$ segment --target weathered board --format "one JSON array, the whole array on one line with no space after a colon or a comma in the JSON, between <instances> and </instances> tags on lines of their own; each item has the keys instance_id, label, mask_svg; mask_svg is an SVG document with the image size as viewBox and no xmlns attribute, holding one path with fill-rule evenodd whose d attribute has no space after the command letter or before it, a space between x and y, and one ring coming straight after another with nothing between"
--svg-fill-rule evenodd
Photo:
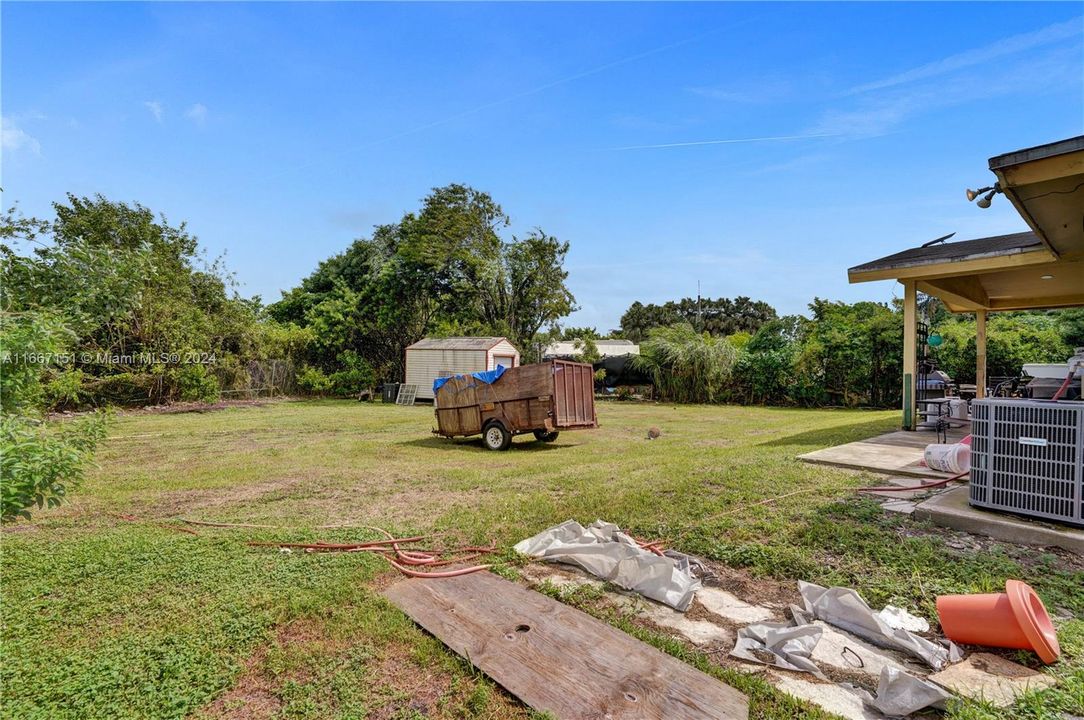
<instances>
[{"instance_id":1,"label":"weathered board","mask_svg":"<svg viewBox=\"0 0 1084 720\"><path fill-rule=\"evenodd\" d=\"M748 717L748 700L743 694L676 659L576 609L483 571L455 578L406 580L386 589L385 596L411 618L532 708L569 719L642 719L679 720L696 718L743 719Z\"/></svg>"}]
</instances>

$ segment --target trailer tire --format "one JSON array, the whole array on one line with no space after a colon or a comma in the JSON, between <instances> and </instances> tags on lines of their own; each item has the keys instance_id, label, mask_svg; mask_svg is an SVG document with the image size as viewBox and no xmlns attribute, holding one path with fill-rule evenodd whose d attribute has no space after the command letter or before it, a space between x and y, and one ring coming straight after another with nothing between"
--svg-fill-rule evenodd
<instances>
[{"instance_id":1,"label":"trailer tire","mask_svg":"<svg viewBox=\"0 0 1084 720\"><path fill-rule=\"evenodd\" d=\"M533 434L536 440L543 442L553 442L559 437L559 431L555 431L535 430Z\"/></svg>"},{"instance_id":2,"label":"trailer tire","mask_svg":"<svg viewBox=\"0 0 1084 720\"><path fill-rule=\"evenodd\" d=\"M482 432L483 442L487 449L497 451L507 450L510 446L512 442L512 434L500 421L492 420L484 427Z\"/></svg>"}]
</instances>

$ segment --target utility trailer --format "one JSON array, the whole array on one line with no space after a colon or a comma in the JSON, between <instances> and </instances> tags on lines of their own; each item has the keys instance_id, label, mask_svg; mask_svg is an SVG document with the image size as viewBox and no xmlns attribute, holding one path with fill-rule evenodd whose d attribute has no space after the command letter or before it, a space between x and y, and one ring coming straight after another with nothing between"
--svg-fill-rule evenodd
<instances>
[{"instance_id":1,"label":"utility trailer","mask_svg":"<svg viewBox=\"0 0 1084 720\"><path fill-rule=\"evenodd\" d=\"M510 368L490 383L485 374L459 375L446 379L435 391L435 413L438 427L434 432L448 438L481 434L486 448L493 450L507 450L516 434L533 433L537 440L548 443L556 440L560 431L598 427L594 403L594 374L592 365L561 360L550 361Z\"/></svg>"}]
</instances>

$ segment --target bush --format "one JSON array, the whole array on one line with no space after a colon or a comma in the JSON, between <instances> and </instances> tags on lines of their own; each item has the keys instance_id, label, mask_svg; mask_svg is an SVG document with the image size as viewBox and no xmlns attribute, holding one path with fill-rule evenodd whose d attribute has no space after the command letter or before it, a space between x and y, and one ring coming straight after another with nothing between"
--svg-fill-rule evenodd
<instances>
[{"instance_id":1,"label":"bush","mask_svg":"<svg viewBox=\"0 0 1084 720\"><path fill-rule=\"evenodd\" d=\"M794 370L794 358L791 350L771 350L759 352L741 352L734 367L729 387L729 399L737 402L751 404L786 404L790 401L789 390L793 384Z\"/></svg>"},{"instance_id":2,"label":"bush","mask_svg":"<svg viewBox=\"0 0 1084 720\"><path fill-rule=\"evenodd\" d=\"M1034 313L990 315L987 331L987 377L1018 376L1024 363L1063 362L1072 354L1072 348L1063 333L1063 325L1057 316ZM942 345L931 350L931 355L946 372L957 382L971 383L975 381L976 357L976 326L974 318L968 316L951 318L938 324L936 329L943 339Z\"/></svg>"},{"instance_id":3,"label":"bush","mask_svg":"<svg viewBox=\"0 0 1084 720\"><path fill-rule=\"evenodd\" d=\"M309 394L318 395L324 395L330 392L332 385L331 379L322 371L316 368L310 366L304 368L297 376L297 386L303 391Z\"/></svg>"},{"instance_id":4,"label":"bush","mask_svg":"<svg viewBox=\"0 0 1084 720\"><path fill-rule=\"evenodd\" d=\"M30 508L56 507L66 495L69 488L79 483L98 443L105 437L106 417L100 414L61 424L59 428L53 428L25 417L5 414L0 417L0 474L4 478L0 490L0 519L6 522L20 516L30 519Z\"/></svg>"},{"instance_id":5,"label":"bush","mask_svg":"<svg viewBox=\"0 0 1084 720\"><path fill-rule=\"evenodd\" d=\"M353 350L345 350L338 355L339 362L343 365L343 369L333 373L329 376L330 392L338 396L356 396L364 389L371 388L375 383L375 376L371 366Z\"/></svg>"},{"instance_id":6,"label":"bush","mask_svg":"<svg viewBox=\"0 0 1084 720\"><path fill-rule=\"evenodd\" d=\"M207 371L207 367L202 364L185 364L170 370L172 383L176 389L176 394L182 401L193 402L215 402L219 399L220 389L217 379Z\"/></svg>"},{"instance_id":7,"label":"bush","mask_svg":"<svg viewBox=\"0 0 1084 720\"><path fill-rule=\"evenodd\" d=\"M0 347L4 351L0 357L0 408L7 413L36 413L44 401L43 380L46 372L58 363L60 357L76 337L58 316L38 312L12 313L0 313Z\"/></svg>"}]
</instances>

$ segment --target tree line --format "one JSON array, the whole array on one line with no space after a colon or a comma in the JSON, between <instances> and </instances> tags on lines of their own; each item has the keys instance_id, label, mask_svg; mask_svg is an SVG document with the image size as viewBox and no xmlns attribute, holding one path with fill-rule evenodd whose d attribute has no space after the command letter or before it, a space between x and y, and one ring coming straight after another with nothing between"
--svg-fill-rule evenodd
<instances>
[{"instance_id":1,"label":"tree line","mask_svg":"<svg viewBox=\"0 0 1084 720\"><path fill-rule=\"evenodd\" d=\"M657 305L634 303L622 318L622 327L612 335L640 339L640 354L635 364L652 378L661 398L678 402L724 402L773 405L898 407L902 401L903 321L901 303L861 302L850 304L816 298L809 306L809 316L779 316L769 305L742 299L712 303L733 313L716 315L713 326L695 324L701 317L693 299ZM987 370L989 378L1018 376L1025 362L1064 362L1075 347L1084 346L1084 309L992 314L988 323ZM941 345L927 347L927 356L958 383L975 383L975 319L969 315L951 315L932 298L924 302L931 330L942 337ZM672 323L674 312L684 313Z\"/></svg>"},{"instance_id":2,"label":"tree line","mask_svg":"<svg viewBox=\"0 0 1084 720\"><path fill-rule=\"evenodd\" d=\"M509 337L529 362L552 339L577 340L585 359L597 360L597 329L559 326L576 307L564 267L570 244L538 229L506 239L510 218L489 194L456 183L432 190L418 209L376 229L326 261L274 303L243 297L221 259L207 259L184 222L177 224L141 205L72 195L54 204L52 219L26 218L13 206L0 215L0 466L4 479L0 509L3 519L60 501L82 470L105 431L106 416L96 413L65 423L47 422L49 411L211 400L236 393L354 395L378 382L402 379L405 347L426 336L497 335ZM812 301L808 316L781 316L766 302L741 298L687 299L656 304L632 303L611 335L641 342L640 370L653 378L663 398L674 401L803 405L898 406L902 360L902 314L897 304ZM989 375L1015 375L1024 362L1061 362L1084 341L1084 310L993 314L988 331ZM942 368L962 383L974 380L974 321L968 316L952 316L927 303L943 343L932 352Z\"/></svg>"}]
</instances>

